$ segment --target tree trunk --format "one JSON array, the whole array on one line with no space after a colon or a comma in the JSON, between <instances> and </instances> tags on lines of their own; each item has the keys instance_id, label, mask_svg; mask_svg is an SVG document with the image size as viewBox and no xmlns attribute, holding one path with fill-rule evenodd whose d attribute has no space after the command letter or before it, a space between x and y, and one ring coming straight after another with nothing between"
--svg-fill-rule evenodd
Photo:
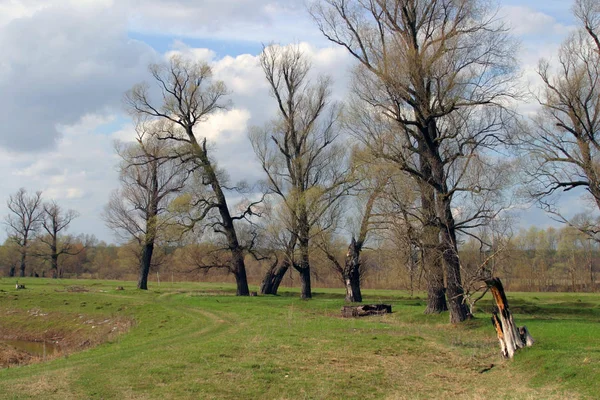
<instances>
[{"instance_id":1,"label":"tree trunk","mask_svg":"<svg viewBox=\"0 0 600 400\"><path fill-rule=\"evenodd\" d=\"M260 289L261 294L265 294L277 295L278 289L284 277L290 266L289 261L285 261L280 265L275 265L268 270L265 275L261 284Z\"/></svg>"},{"instance_id":2,"label":"tree trunk","mask_svg":"<svg viewBox=\"0 0 600 400\"><path fill-rule=\"evenodd\" d=\"M221 220L219 225L227 240L228 247L231 252L231 270L235 277L237 286L236 294L239 296L249 296L249 291L245 267L244 254L243 248L239 243L233 220L230 213L226 199L214 168L210 161L206 147L206 139L203 140L201 147L197 141L190 127L187 133L198 158L202 164L203 170L215 196L217 207Z\"/></svg>"},{"instance_id":3,"label":"tree trunk","mask_svg":"<svg viewBox=\"0 0 600 400\"><path fill-rule=\"evenodd\" d=\"M236 281L236 296L249 296L250 294L244 261L244 254L242 248L238 246L238 248L232 251L232 265L233 273L235 277Z\"/></svg>"},{"instance_id":4,"label":"tree trunk","mask_svg":"<svg viewBox=\"0 0 600 400\"><path fill-rule=\"evenodd\" d=\"M447 295L450 313L450 323L456 323L464 321L470 317L464 297L464 291L462 285L460 267L454 225L454 220L451 214L450 202L447 201L444 209L446 217L440 233L443 258L446 268L447 278Z\"/></svg>"},{"instance_id":5,"label":"tree trunk","mask_svg":"<svg viewBox=\"0 0 600 400\"><path fill-rule=\"evenodd\" d=\"M16 272L16 268L15 265L11 265L9 271L9 277L14 277Z\"/></svg>"},{"instance_id":6,"label":"tree trunk","mask_svg":"<svg viewBox=\"0 0 600 400\"><path fill-rule=\"evenodd\" d=\"M20 267L19 277L25 277L26 260L26 256L24 252L23 252L21 256Z\"/></svg>"},{"instance_id":7,"label":"tree trunk","mask_svg":"<svg viewBox=\"0 0 600 400\"><path fill-rule=\"evenodd\" d=\"M310 272L310 267L307 265L306 267L302 267L298 268L299 273L301 282L301 299L311 299L312 297L311 285Z\"/></svg>"},{"instance_id":8,"label":"tree trunk","mask_svg":"<svg viewBox=\"0 0 600 400\"><path fill-rule=\"evenodd\" d=\"M300 262L298 267L296 267L299 273L301 282L301 299L308 299L312 298L309 253L309 246L310 226L308 222L308 215L304 206L301 206L299 213L298 229L299 235L298 242L300 253Z\"/></svg>"},{"instance_id":9,"label":"tree trunk","mask_svg":"<svg viewBox=\"0 0 600 400\"><path fill-rule=\"evenodd\" d=\"M460 266L456 236L455 220L452 214L452 198L448 193L448 188L444 169L444 165L439 154L439 148L435 146L431 149L431 158L432 176L433 180L436 184L436 203L435 205L439 222L439 232L440 248L446 270L447 286L447 297L449 305L450 317L450 323L456 323L464 321L469 317L468 309L464 297L464 291L462 285ZM429 130L434 131L436 126L432 126ZM436 123L432 122L429 124L433 125Z\"/></svg>"},{"instance_id":10,"label":"tree trunk","mask_svg":"<svg viewBox=\"0 0 600 400\"><path fill-rule=\"evenodd\" d=\"M349 246L345 261L344 272L344 279L346 290L345 302L362 302L362 296L360 286L360 254L362 246L360 242L356 242L353 236Z\"/></svg>"},{"instance_id":11,"label":"tree trunk","mask_svg":"<svg viewBox=\"0 0 600 400\"><path fill-rule=\"evenodd\" d=\"M58 278L58 255L55 250L52 250L51 259L51 264L52 278L54 279Z\"/></svg>"},{"instance_id":12,"label":"tree trunk","mask_svg":"<svg viewBox=\"0 0 600 400\"><path fill-rule=\"evenodd\" d=\"M529 347L533 345L534 341L528 330L525 326L519 328L515 325L502 284L499 278L493 278L485 281L491 292L496 303L497 310L493 312L492 322L496 330L503 357L508 358L513 358L514 354L517 350L526 346Z\"/></svg>"},{"instance_id":13,"label":"tree trunk","mask_svg":"<svg viewBox=\"0 0 600 400\"><path fill-rule=\"evenodd\" d=\"M154 242L150 241L143 246L142 252L142 256L140 262L139 274L138 279L137 288L141 290L148 290L148 278L151 266L151 262L154 248Z\"/></svg>"},{"instance_id":14,"label":"tree trunk","mask_svg":"<svg viewBox=\"0 0 600 400\"><path fill-rule=\"evenodd\" d=\"M439 240L438 229L435 224L436 215L435 206L435 195L433 189L428 184L420 183L421 199L421 203L424 222L422 242L422 256L423 268L425 272L427 281L427 306L424 314L438 314L448 310L445 295L444 276L442 262L442 257L439 251ZM425 157L421 156L421 168L426 174L431 172Z\"/></svg>"}]
</instances>

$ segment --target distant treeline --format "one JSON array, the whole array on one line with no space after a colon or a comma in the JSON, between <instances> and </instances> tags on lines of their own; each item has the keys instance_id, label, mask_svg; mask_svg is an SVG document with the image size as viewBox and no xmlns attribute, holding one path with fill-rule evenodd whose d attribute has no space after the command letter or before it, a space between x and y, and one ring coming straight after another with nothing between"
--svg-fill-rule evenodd
<instances>
[{"instance_id":1,"label":"distant treeline","mask_svg":"<svg viewBox=\"0 0 600 400\"><path fill-rule=\"evenodd\" d=\"M599 286L597 279L600 262L600 244L571 227L541 229L533 227L508 238L503 238L496 249L482 249L476 240L464 240L460 247L464 283L465 287L481 284L475 281L469 282L470 277L477 275L477 271L483 267L501 277L509 291L595 291ZM76 254L67 256L60 260L58 278L95 279L137 280L139 266L138 247L133 244L113 245L99 241L92 236L83 236L74 237L73 244ZM213 244L191 244L184 246L159 246L150 276L150 285L155 286L158 282L185 281L212 282L234 282L234 278L216 262L213 269L206 270L206 257L217 258L219 253ZM380 248L365 250L365 270L362 283L364 288L383 289L426 290L426 282L421 263L412 261L405 249L394 248L384 243ZM310 261L314 267L313 277L317 287L344 287L340 276L326 256L315 250L315 257ZM51 277L51 268L43 246L32 243L35 256L28 260L26 276ZM8 240L0 248L0 275L7 277L11 267L19 263L19 250ZM249 284L259 285L271 260L257 261L248 255L246 260ZM300 282L297 271L290 269L282 283L286 287L300 286ZM338 250L340 261L344 258L346 249L341 246ZM196 268L202 258L203 268Z\"/></svg>"}]
</instances>

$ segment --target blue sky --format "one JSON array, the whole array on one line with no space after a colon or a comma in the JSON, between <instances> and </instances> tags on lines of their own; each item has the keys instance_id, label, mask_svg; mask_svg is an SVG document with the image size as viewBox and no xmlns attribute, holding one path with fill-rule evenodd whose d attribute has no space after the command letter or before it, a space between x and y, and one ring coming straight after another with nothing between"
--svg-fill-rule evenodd
<instances>
[{"instance_id":1,"label":"blue sky","mask_svg":"<svg viewBox=\"0 0 600 400\"><path fill-rule=\"evenodd\" d=\"M140 0L0 0L0 91L0 106L4 111L0 116L0 167L4 171L0 189L0 216L5 215L8 195L23 187L30 191L42 190L46 199L54 199L66 208L78 210L81 216L72 223L71 233L89 233L109 242L115 239L101 220L100 215L111 191L118 186L113 140L132 140L133 132L129 118L123 111L122 94L134 84L147 79L147 65L176 52L211 62L217 78L225 81L231 91L232 108L210 120L205 129L206 136L216 142L216 158L234 180L245 179L253 183L262 176L247 140L248 129L254 125L261 125L273 115L273 105L256 58L264 43L277 42L284 45L298 41L312 58L316 71L334 76L336 97L343 98L348 82L348 70L352 62L343 49L333 46L324 39L309 17L303 0L145 0L142 7ZM522 44L520 57L526 80L535 81L534 69L540 57L552 57L574 23L568 0L524 1L505 0L498 2L500 13L513 27ZM521 211L520 226L555 224L538 209ZM578 195L570 195L565 205L566 209L577 211L582 205ZM520 108L526 113L534 113L535 104L523 104ZM5 238L4 229L0 229L0 241Z\"/></svg>"}]
</instances>

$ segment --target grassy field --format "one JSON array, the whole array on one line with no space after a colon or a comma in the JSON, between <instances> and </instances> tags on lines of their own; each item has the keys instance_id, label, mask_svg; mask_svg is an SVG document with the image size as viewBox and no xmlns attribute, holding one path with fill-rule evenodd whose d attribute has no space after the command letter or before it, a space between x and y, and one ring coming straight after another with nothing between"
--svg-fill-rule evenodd
<instances>
[{"instance_id":1,"label":"grassy field","mask_svg":"<svg viewBox=\"0 0 600 400\"><path fill-rule=\"evenodd\" d=\"M23 366L0 369L0 398L89 399L414 399L445 398L478 399L486 398L547 399L597 398L600 390L600 294L575 294L507 293L518 325L527 325L537 342L533 348L522 350L513 361L501 360L495 333L489 319L490 299L483 299L475 320L456 326L448 324L448 315L423 316L424 300L396 291L365 291L366 302L390 302L395 312L387 316L345 320L339 316L343 298L342 291L317 289L313 301L300 301L294 291L284 291L277 297L236 298L233 286L213 284L168 284L143 292L135 290L133 283L36 279L19 279L28 289L16 291L13 279L0 279L0 339L20 338L53 340L63 344L65 351L52 359ZM124 285L125 291L116 291L116 285Z\"/></svg>"}]
</instances>

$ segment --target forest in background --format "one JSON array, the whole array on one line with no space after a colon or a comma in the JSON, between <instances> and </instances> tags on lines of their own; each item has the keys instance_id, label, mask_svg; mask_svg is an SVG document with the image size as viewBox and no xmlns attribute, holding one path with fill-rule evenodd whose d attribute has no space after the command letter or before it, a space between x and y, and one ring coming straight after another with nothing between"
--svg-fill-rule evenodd
<instances>
[{"instance_id":1,"label":"forest in background","mask_svg":"<svg viewBox=\"0 0 600 400\"><path fill-rule=\"evenodd\" d=\"M600 244L573 228L566 226L560 229L552 228L541 229L534 227L520 231L510 238L502 241L501 248L490 262L497 276L501 277L507 289L512 291L571 292L592 292L598 289L598 273L600 269ZM136 280L139 273L139 252L135 243L124 245L107 244L90 236L80 235L73 239L73 255L62 258L59 278L92 279ZM398 289L410 291L421 291L426 289L425 275L417 255L388 243L377 250L365 250L365 268L362 286L369 289ZM194 256L214 250L207 244L178 247L159 247L149 278L152 285L183 281L196 282L226 282L234 280L227 271L215 268L211 270L201 269L194 265ZM474 289L481 283L476 280L470 281L490 256L490 250L483 250L479 241L472 239L461 243L460 250L465 285ZM331 288L344 286L340 274L330 260L317 250L317 255L313 260L315 286ZM39 241L31 246L37 256L29 258L27 276L52 277L47 254L43 255L43 245ZM19 262L19 249L8 240L0 249L0 275L7 277L11 266L17 267ZM269 265L266 261L260 262L248 257L247 264L249 284L256 285L260 284ZM293 270L283 279L282 286L291 287L298 285L298 276ZM342 261L347 250L340 246L337 250L337 257Z\"/></svg>"}]
</instances>

